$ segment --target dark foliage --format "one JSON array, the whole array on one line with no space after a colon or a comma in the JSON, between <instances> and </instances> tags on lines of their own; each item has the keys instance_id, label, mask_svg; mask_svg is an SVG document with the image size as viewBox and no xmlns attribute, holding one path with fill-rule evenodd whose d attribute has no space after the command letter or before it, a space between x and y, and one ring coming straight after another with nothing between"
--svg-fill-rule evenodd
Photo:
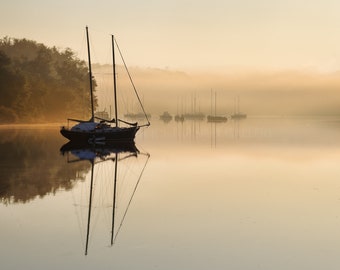
<instances>
[{"instance_id":1,"label":"dark foliage","mask_svg":"<svg viewBox=\"0 0 340 270\"><path fill-rule=\"evenodd\" d=\"M50 48L36 42L24 39L14 39L6 37L0 40L0 89L1 93L0 104L0 123L29 122L39 122L62 121L69 117L90 118L90 106L88 70L85 62L77 58L72 50L68 48L62 51L54 47ZM94 80L94 86L97 86Z\"/></svg>"}]
</instances>

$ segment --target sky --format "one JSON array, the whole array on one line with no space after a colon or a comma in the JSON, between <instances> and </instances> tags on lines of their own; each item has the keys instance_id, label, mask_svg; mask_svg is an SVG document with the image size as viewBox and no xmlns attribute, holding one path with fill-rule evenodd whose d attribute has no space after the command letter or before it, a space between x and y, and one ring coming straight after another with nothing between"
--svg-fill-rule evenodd
<instances>
[{"instance_id":1,"label":"sky","mask_svg":"<svg viewBox=\"0 0 340 270\"><path fill-rule=\"evenodd\" d=\"M49 46L56 46L62 49L68 47L75 50L81 58L84 50L84 40L85 26L89 25L91 42L97 42L94 61L105 63L109 58L110 34L114 34L122 50L128 65L144 67L165 68L175 70L223 70L232 68L267 69L313 69L323 72L330 72L340 69L340 1L336 0L213 0L206 1L194 0L126 0L122 1L106 0L52 0L3 0L0 4L0 39L5 36L31 39Z\"/></svg>"}]
</instances>

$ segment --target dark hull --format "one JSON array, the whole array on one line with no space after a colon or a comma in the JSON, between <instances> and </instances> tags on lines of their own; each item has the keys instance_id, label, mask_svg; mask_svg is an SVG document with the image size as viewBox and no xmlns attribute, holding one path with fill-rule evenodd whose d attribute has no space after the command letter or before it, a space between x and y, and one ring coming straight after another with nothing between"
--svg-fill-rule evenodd
<instances>
[{"instance_id":1,"label":"dark hull","mask_svg":"<svg viewBox=\"0 0 340 270\"><path fill-rule=\"evenodd\" d=\"M210 122L227 122L228 120L228 118L223 116L207 116L207 121Z\"/></svg>"},{"instance_id":2,"label":"dark hull","mask_svg":"<svg viewBox=\"0 0 340 270\"><path fill-rule=\"evenodd\" d=\"M81 144L88 143L90 144L95 143L116 142L120 142L133 141L136 133L139 129L139 127L114 128L110 129L90 131L74 131L67 129L63 127L60 131L61 134L72 142L75 142Z\"/></svg>"},{"instance_id":3,"label":"dark hull","mask_svg":"<svg viewBox=\"0 0 340 270\"><path fill-rule=\"evenodd\" d=\"M238 120L239 119L243 119L247 118L247 115L245 114L234 114L230 116L232 117L230 118Z\"/></svg>"}]
</instances>

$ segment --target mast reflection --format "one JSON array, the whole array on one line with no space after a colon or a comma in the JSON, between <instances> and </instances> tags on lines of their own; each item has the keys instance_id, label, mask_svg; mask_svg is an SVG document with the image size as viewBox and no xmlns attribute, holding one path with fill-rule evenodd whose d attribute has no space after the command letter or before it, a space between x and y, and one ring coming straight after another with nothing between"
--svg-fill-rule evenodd
<instances>
[{"instance_id":1,"label":"mast reflection","mask_svg":"<svg viewBox=\"0 0 340 270\"><path fill-rule=\"evenodd\" d=\"M122 226L143 174L149 159L150 155L149 153L143 153L139 151L134 142L102 144L104 145L96 144L87 144L81 145L70 142L61 147L60 152L67 157L67 162L72 163L76 162L87 161L91 163L91 170L88 208L87 221L85 251L86 256L88 253L89 242L90 236L91 218L93 206L94 186L94 181L98 181L103 180L100 174L96 173L96 177L100 179L95 179L94 173L96 165L103 163L107 163L104 165L110 167L114 170L111 176L113 181L112 202L112 213L111 234L110 245L112 246ZM124 160L133 159L133 158L139 162L139 173L134 181L136 181L132 189L131 193L127 199L127 205L122 213L119 227L116 226L116 205L118 196L117 192L118 170L119 163L123 162ZM140 163L138 159L140 156L144 157Z\"/></svg>"}]
</instances>

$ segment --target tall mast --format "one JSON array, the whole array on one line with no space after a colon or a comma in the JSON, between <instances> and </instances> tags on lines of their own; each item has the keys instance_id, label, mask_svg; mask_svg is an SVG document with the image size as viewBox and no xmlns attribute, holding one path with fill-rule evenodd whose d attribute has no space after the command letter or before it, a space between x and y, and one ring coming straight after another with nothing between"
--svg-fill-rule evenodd
<instances>
[{"instance_id":1,"label":"tall mast","mask_svg":"<svg viewBox=\"0 0 340 270\"><path fill-rule=\"evenodd\" d=\"M115 118L115 122L116 128L118 125L118 114L117 101L116 84L116 77L115 64L115 60L114 43L114 35L111 35L112 39L112 48L113 66L113 75L114 93L114 100Z\"/></svg>"},{"instance_id":2,"label":"tall mast","mask_svg":"<svg viewBox=\"0 0 340 270\"><path fill-rule=\"evenodd\" d=\"M216 96L216 90L215 93L215 117L216 115L216 103L217 105Z\"/></svg>"},{"instance_id":3,"label":"tall mast","mask_svg":"<svg viewBox=\"0 0 340 270\"><path fill-rule=\"evenodd\" d=\"M211 88L211 110L210 114L213 115L213 93Z\"/></svg>"},{"instance_id":4,"label":"tall mast","mask_svg":"<svg viewBox=\"0 0 340 270\"><path fill-rule=\"evenodd\" d=\"M88 28L86 25L86 29L87 45L88 53L89 71L90 88L91 106L91 121L94 121L94 107L93 94L93 90L92 73L91 64L90 49L89 36L88 32Z\"/></svg>"}]
</instances>

